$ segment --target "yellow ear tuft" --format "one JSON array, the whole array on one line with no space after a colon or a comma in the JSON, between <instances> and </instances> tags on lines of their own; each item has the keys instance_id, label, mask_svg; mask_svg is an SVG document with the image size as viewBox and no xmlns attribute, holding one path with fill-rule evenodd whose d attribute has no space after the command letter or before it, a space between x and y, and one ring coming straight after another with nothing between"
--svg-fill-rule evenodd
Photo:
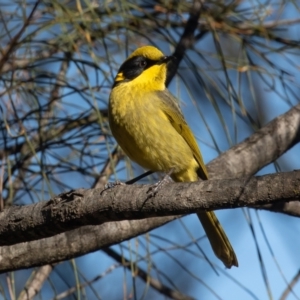
<instances>
[{"instance_id":1,"label":"yellow ear tuft","mask_svg":"<svg viewBox=\"0 0 300 300\"><path fill-rule=\"evenodd\" d=\"M144 46L137 49L129 56L127 60L134 57L139 56L143 56L151 60L157 60L161 59L164 55L160 50L153 46Z\"/></svg>"}]
</instances>

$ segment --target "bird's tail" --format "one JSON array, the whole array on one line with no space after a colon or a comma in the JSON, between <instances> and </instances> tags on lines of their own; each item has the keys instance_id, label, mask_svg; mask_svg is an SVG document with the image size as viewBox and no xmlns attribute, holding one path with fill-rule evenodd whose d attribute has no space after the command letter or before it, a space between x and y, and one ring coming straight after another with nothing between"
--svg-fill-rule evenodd
<instances>
[{"instance_id":1,"label":"bird's tail","mask_svg":"<svg viewBox=\"0 0 300 300\"><path fill-rule=\"evenodd\" d=\"M211 212L202 212L197 214L198 217L205 231L215 254L224 264L227 268L231 268L233 266L238 266L237 258L232 246L223 229L214 212L210 211Z\"/></svg>"}]
</instances>

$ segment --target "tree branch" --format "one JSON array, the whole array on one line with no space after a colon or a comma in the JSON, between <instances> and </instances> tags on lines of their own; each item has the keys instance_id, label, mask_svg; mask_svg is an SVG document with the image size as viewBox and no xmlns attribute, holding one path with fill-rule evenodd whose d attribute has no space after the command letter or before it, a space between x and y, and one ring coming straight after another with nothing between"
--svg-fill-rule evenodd
<instances>
[{"instance_id":1,"label":"tree branch","mask_svg":"<svg viewBox=\"0 0 300 300\"><path fill-rule=\"evenodd\" d=\"M300 141L300 103L292 108L286 113L276 118L259 130L253 134L243 142L236 145L229 150L220 155L219 157L208 164L208 172L211 179L219 179L233 177L241 177L253 175L265 166L273 162Z\"/></svg>"},{"instance_id":2,"label":"tree branch","mask_svg":"<svg viewBox=\"0 0 300 300\"><path fill-rule=\"evenodd\" d=\"M149 273L138 267L138 265L134 265L134 269L136 276L138 276L145 282L146 282L153 288L163 295L171 299L180 300L190 300L194 299L176 290L171 289L158 280L152 277ZM119 255L117 252L110 248L106 248L102 250L105 252L105 253L124 266L126 266L130 271L132 268L132 262L131 262L125 258Z\"/></svg>"},{"instance_id":3,"label":"tree branch","mask_svg":"<svg viewBox=\"0 0 300 300\"><path fill-rule=\"evenodd\" d=\"M262 209L285 214L296 217L300 217L300 202L295 199L291 199L291 202L280 202L276 203L268 204L261 206L256 207L254 208L261 209Z\"/></svg>"},{"instance_id":4,"label":"tree branch","mask_svg":"<svg viewBox=\"0 0 300 300\"><path fill-rule=\"evenodd\" d=\"M102 192L98 189L77 190L73 192L61 194L47 202L40 202L36 204L21 207L14 206L4 210L0 217L0 245L10 245L48 237L86 225L99 225L106 222L141 219L162 216L168 216L194 213L198 211L255 206L279 202L284 202L294 199L300 199L300 171L272 174L258 177L235 179L201 181L189 183L171 183L162 187L154 197L147 199L148 195L149 185L119 186Z\"/></svg>"},{"instance_id":5,"label":"tree branch","mask_svg":"<svg viewBox=\"0 0 300 300\"><path fill-rule=\"evenodd\" d=\"M0 73L2 70L2 68L4 64L8 59L10 54L16 46L19 39L22 35L27 27L29 26L33 16L38 6L40 1L38 0L34 5L29 15L26 19L23 25L16 35L12 38L9 44L5 50L1 52L0 67Z\"/></svg>"},{"instance_id":6,"label":"tree branch","mask_svg":"<svg viewBox=\"0 0 300 300\"><path fill-rule=\"evenodd\" d=\"M294 293L293 289L295 285L299 282L300 278L300 271L299 269L297 273L294 277L289 285L287 286L282 295L280 298L280 300L286 300L290 293L294 294L296 296Z\"/></svg>"},{"instance_id":7,"label":"tree branch","mask_svg":"<svg viewBox=\"0 0 300 300\"><path fill-rule=\"evenodd\" d=\"M141 220L114 222L109 222L96 226L84 226L74 230L57 235L51 238L47 238L25 243L21 243L11 246L6 246L0 247L0 273L6 272L19 269L48 264L65 260L88 253L116 244L133 237L147 232L152 229L163 225L177 218L173 216L161 218L160 217Z\"/></svg>"},{"instance_id":8,"label":"tree branch","mask_svg":"<svg viewBox=\"0 0 300 300\"><path fill-rule=\"evenodd\" d=\"M32 275L28 280L24 288L20 294L18 298L18 300L26 300L33 299L33 297L39 293L45 281L49 276L53 269L53 266L49 265L45 265L37 270L34 270Z\"/></svg>"},{"instance_id":9,"label":"tree branch","mask_svg":"<svg viewBox=\"0 0 300 300\"><path fill-rule=\"evenodd\" d=\"M186 51L187 50L194 44L195 40L194 32L195 32L198 26L198 21L200 17L201 11L203 8L203 0L194 0L193 3L191 10L190 15L180 40L177 45L174 53L173 56L176 57L176 61L175 59L172 64L169 65L168 70L166 85L168 86L172 79L176 73L180 63L184 56Z\"/></svg>"}]
</instances>

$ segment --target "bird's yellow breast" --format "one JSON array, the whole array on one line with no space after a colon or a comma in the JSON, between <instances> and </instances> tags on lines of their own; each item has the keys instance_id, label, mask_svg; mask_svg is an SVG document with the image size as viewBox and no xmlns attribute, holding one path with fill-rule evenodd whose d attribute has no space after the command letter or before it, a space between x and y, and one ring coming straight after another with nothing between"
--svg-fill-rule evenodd
<instances>
[{"instance_id":1,"label":"bird's yellow breast","mask_svg":"<svg viewBox=\"0 0 300 300\"><path fill-rule=\"evenodd\" d=\"M184 139L174 128L166 115L161 108L161 101L155 92L146 92L141 89L133 89L124 84L115 87L111 93L109 108L109 119L112 132L117 141L126 154L134 161L148 170L169 172L172 168L175 174L188 170L192 168L193 174L198 166L194 158L191 150Z\"/></svg>"}]
</instances>

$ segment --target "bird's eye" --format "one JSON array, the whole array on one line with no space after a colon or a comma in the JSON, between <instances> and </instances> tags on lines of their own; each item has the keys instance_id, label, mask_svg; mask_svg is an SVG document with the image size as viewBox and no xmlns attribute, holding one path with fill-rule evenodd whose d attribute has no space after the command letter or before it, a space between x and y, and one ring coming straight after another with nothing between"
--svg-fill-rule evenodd
<instances>
[{"instance_id":1,"label":"bird's eye","mask_svg":"<svg viewBox=\"0 0 300 300\"><path fill-rule=\"evenodd\" d=\"M147 64L146 60L141 60L139 64L140 67L145 67Z\"/></svg>"}]
</instances>

